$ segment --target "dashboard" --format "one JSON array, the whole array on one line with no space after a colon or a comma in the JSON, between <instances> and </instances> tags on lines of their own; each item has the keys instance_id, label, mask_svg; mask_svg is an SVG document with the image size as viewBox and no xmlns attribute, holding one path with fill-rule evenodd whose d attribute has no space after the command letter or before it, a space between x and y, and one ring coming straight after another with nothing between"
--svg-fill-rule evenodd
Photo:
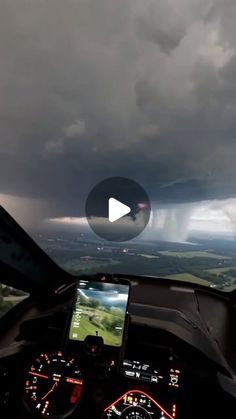
<instances>
[{"instance_id":1,"label":"dashboard","mask_svg":"<svg viewBox=\"0 0 236 419\"><path fill-rule=\"evenodd\" d=\"M219 377L223 376L233 383L233 365L230 354L224 349L220 352L205 323L204 312L207 306L206 295L198 299L198 308L201 307L201 319L193 306L191 316L187 309L190 299L195 299L194 294L182 289L166 289L155 284L156 294L153 298L153 283L148 281L140 294L139 283L131 281L131 293L129 301L122 345L106 345L100 336L92 335L82 340L70 339L71 324L75 309L76 296L60 304L50 308L37 307L33 301L25 309L24 315L18 317L14 324L14 328L10 328L2 335L0 349L0 414L3 419L13 416L18 418L31 419L38 417L92 419L152 419L228 418L233 417L231 413L235 407L235 398L232 391L228 392L220 382ZM218 314L225 303L217 298ZM154 300L147 304L148 291ZM94 323L98 320L89 314ZM229 339L224 330L224 340ZM218 321L218 334L220 326ZM165 293L168 298L164 299Z\"/></svg>"},{"instance_id":2,"label":"dashboard","mask_svg":"<svg viewBox=\"0 0 236 419\"><path fill-rule=\"evenodd\" d=\"M151 350L152 354L148 360L145 352L147 343L133 340L125 352L125 356L121 361L119 351L107 347L100 355L92 358L87 353L82 344L78 344L76 355L74 346L68 345L64 351L54 351L50 348L45 352L35 350L34 354L27 349L16 356L8 358L9 364L5 362L5 376L2 368L1 375L1 389L5 388L5 392L1 396L1 404L6 413L11 407L16 394L20 395L17 401L18 405L18 411L25 417L51 417L55 418L74 417L85 417L134 419L161 418L179 418L177 411L182 380L180 366L177 356L167 347L157 347ZM134 349L135 359L130 356ZM16 364L13 368L12 360Z\"/></svg>"}]
</instances>

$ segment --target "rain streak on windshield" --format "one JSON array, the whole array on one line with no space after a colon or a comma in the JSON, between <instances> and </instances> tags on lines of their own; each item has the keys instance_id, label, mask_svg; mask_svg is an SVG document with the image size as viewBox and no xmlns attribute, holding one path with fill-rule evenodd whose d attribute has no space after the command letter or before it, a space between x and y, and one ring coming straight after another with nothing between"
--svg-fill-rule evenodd
<instances>
[{"instance_id":1,"label":"rain streak on windshield","mask_svg":"<svg viewBox=\"0 0 236 419\"><path fill-rule=\"evenodd\" d=\"M3 1L1 3L0 26L0 55L1 59L0 82L0 202L33 237L48 254L67 270L75 274L101 272L150 275L193 282L228 291L236 288L236 164L236 97L235 93L236 77L236 5L234 0L100 0L40 0L36 2L25 0ZM122 176L133 180L142 186L150 198L152 211L148 226L137 238L123 243L108 242L95 235L88 225L85 212L86 197L97 183L114 176Z\"/></svg>"}]
</instances>

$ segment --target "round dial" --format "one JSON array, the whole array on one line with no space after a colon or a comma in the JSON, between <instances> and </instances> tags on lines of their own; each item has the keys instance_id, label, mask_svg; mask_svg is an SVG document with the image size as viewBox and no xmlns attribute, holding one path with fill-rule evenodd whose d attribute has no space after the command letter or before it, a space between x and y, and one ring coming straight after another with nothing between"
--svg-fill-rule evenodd
<instances>
[{"instance_id":1,"label":"round dial","mask_svg":"<svg viewBox=\"0 0 236 419\"><path fill-rule=\"evenodd\" d=\"M147 411L143 408L139 407L128 407L128 408L124 410L121 416L122 419L151 419L151 417Z\"/></svg>"},{"instance_id":2,"label":"round dial","mask_svg":"<svg viewBox=\"0 0 236 419\"><path fill-rule=\"evenodd\" d=\"M64 416L70 413L73 408L77 405L81 398L83 387L83 380L81 372L74 359L72 358L65 358L61 352L56 353L46 354L40 354L35 360L27 373L27 376L25 381L24 396L25 402L30 409L39 415L45 417L51 416L52 417Z\"/></svg>"},{"instance_id":3,"label":"round dial","mask_svg":"<svg viewBox=\"0 0 236 419\"><path fill-rule=\"evenodd\" d=\"M172 406L172 410L173 416L163 407L151 396L141 390L137 389L128 391L121 396L107 407L104 411L103 419L150 419L154 418L163 419L172 419L176 418L176 406L174 403Z\"/></svg>"}]
</instances>

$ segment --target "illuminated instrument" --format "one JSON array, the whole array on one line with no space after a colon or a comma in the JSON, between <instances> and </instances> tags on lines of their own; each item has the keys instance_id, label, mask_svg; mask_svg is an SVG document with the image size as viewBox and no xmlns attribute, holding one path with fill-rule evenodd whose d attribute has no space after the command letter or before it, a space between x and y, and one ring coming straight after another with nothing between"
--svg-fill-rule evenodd
<instances>
[{"instance_id":1,"label":"illuminated instrument","mask_svg":"<svg viewBox=\"0 0 236 419\"><path fill-rule=\"evenodd\" d=\"M172 412L168 413L157 401L147 394L139 390L133 390L127 392L114 402L105 409L103 418L106 419L120 418L123 419L149 419L153 418L160 419L176 419L176 405L172 405Z\"/></svg>"},{"instance_id":2,"label":"illuminated instrument","mask_svg":"<svg viewBox=\"0 0 236 419\"><path fill-rule=\"evenodd\" d=\"M50 416L54 417L68 414L76 407L81 398L83 387L83 380L81 372L74 359L72 358L65 358L61 352L48 354L44 353L40 354L35 360L27 373L24 390L24 401L31 411L43 417Z\"/></svg>"}]
</instances>

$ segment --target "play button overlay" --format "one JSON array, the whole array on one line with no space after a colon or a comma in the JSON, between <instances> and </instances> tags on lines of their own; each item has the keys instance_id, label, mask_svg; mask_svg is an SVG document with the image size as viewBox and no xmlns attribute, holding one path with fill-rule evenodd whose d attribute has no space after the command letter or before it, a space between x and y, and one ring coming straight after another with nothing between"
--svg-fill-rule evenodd
<instances>
[{"instance_id":1,"label":"play button overlay","mask_svg":"<svg viewBox=\"0 0 236 419\"><path fill-rule=\"evenodd\" d=\"M114 198L109 198L109 207L108 218L110 222L114 222L118 220L131 212L131 208Z\"/></svg>"},{"instance_id":2,"label":"play button overlay","mask_svg":"<svg viewBox=\"0 0 236 419\"><path fill-rule=\"evenodd\" d=\"M133 239L142 233L149 221L151 208L149 199L145 190L137 183L133 180L121 177L113 177L105 180L97 184L90 192L86 202L86 214L87 220L91 228L99 237L108 241L119 242L127 241Z\"/></svg>"}]
</instances>

